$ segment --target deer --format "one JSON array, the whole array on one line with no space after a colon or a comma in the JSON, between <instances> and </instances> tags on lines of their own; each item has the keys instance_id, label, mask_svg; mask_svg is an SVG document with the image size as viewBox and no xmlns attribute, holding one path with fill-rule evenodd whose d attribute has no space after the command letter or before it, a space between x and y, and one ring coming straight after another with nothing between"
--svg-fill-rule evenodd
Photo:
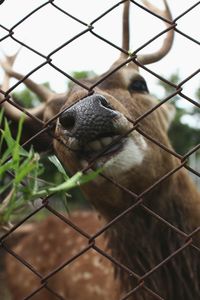
<instances>
[{"instance_id":1,"label":"deer","mask_svg":"<svg viewBox=\"0 0 200 300\"><path fill-rule=\"evenodd\" d=\"M77 234L72 227L68 227L55 217L49 217L43 222L34 225L30 231L12 250L18 255L35 267L37 271L45 277L46 281L42 281L14 258L7 253L5 261L5 271L13 298L17 300L26 297L37 299L68 299L72 300L97 299L116 299L144 300L159 299L181 300L199 299L200 291L199 233L200 219L200 195L185 167L186 163L173 149L168 136L168 130L175 114L175 108L167 101L161 102L149 93L146 81L140 73L140 68L158 61L167 55L172 47L174 36L174 26L172 16L167 1L163 0L164 10L159 9L147 1L143 0L146 9L162 17L167 27L164 40L159 50L149 54L129 54L129 13L131 1L126 0L124 4L123 21L123 36L120 56L103 75L77 82L65 94L57 94L17 72L13 70L14 59L8 57L1 64L5 74L2 90L6 92L9 88L9 78L14 77L22 82L42 99L41 107L26 109L25 120L25 141L41 128L41 124L53 124L50 135L43 132L30 142L39 150L45 150L51 144L54 152L64 167L73 175L79 170L87 172L101 168L101 174L91 182L80 187L82 191L96 211L73 212L70 220L85 231L87 239ZM1 96L1 103L7 117L17 123L24 109L12 105L15 100ZM86 252L53 276L48 278L49 272L88 247L91 253ZM37 147L38 139L48 141Z\"/></svg>"}]
</instances>

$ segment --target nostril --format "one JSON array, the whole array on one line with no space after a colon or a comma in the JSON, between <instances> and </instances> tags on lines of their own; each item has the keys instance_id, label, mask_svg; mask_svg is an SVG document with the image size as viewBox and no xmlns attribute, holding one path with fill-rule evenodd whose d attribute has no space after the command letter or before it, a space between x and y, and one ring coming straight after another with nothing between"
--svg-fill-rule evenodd
<instances>
[{"instance_id":1,"label":"nostril","mask_svg":"<svg viewBox=\"0 0 200 300\"><path fill-rule=\"evenodd\" d=\"M113 109L106 99L103 97L98 98L100 99L100 102L103 107L108 108L113 110Z\"/></svg>"},{"instance_id":2,"label":"nostril","mask_svg":"<svg viewBox=\"0 0 200 300\"><path fill-rule=\"evenodd\" d=\"M75 125L75 118L74 114L73 114L70 112L66 112L62 114L59 119L60 123L65 129L69 131L73 129Z\"/></svg>"}]
</instances>

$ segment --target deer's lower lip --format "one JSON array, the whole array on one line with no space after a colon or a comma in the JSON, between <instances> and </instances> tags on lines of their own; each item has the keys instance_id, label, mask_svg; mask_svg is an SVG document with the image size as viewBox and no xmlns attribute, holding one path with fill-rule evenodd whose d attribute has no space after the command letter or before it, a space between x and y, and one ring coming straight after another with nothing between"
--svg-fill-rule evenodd
<instances>
[{"instance_id":1,"label":"deer's lower lip","mask_svg":"<svg viewBox=\"0 0 200 300\"><path fill-rule=\"evenodd\" d=\"M97 160L102 159L106 161L122 150L124 143L125 139L121 140L119 136L114 136L112 137L100 138L100 139L90 142L85 148L85 149L81 154L80 152L81 157L87 160L95 160L95 157Z\"/></svg>"}]
</instances>

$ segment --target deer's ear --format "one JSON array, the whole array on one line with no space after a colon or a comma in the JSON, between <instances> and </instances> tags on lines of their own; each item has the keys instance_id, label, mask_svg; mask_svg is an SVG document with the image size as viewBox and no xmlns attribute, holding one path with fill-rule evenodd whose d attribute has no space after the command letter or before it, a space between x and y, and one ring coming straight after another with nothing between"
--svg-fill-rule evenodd
<instances>
[{"instance_id":1,"label":"deer's ear","mask_svg":"<svg viewBox=\"0 0 200 300\"><path fill-rule=\"evenodd\" d=\"M65 103L66 101L66 94L64 97L62 96L55 98L51 100L47 103L45 108L43 120L46 122L52 118L57 114L58 114Z\"/></svg>"},{"instance_id":2,"label":"deer's ear","mask_svg":"<svg viewBox=\"0 0 200 300\"><path fill-rule=\"evenodd\" d=\"M174 119L176 114L176 110L174 106L172 104L166 103L161 106L162 120L163 125L165 130L168 130L171 124Z\"/></svg>"}]
</instances>

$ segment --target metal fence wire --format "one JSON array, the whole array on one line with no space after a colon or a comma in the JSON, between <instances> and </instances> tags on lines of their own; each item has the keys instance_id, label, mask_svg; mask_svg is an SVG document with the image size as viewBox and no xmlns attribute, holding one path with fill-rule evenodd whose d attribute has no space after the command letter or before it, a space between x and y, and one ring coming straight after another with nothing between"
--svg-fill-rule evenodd
<instances>
[{"instance_id":1,"label":"metal fence wire","mask_svg":"<svg viewBox=\"0 0 200 300\"><path fill-rule=\"evenodd\" d=\"M147 139L161 148L170 155L178 158L180 162L179 166L166 174L146 190L139 195L134 193L107 176L102 175L106 179L133 198L133 205L115 217L112 221L105 225L94 234L90 235L73 223L68 216L64 216L50 204L51 195L42 199L41 204L23 219L14 226L0 238L0 249L14 257L20 263L37 277L40 283L38 287L33 289L30 294L25 295L24 299L32 299L43 290L47 290L56 299L66 299L49 285L49 280L82 256L87 253L92 249L100 255L111 261L111 263L131 277L136 279L136 283L134 288L129 288L125 291L122 299L129 299L144 290L145 290L150 299L163 299L161 291L153 287L149 287L146 283L151 276L186 250L190 248L200 254L200 248L193 243L193 238L199 232L200 228L196 228L193 232L186 233L169 222L150 208L144 198L149 193L158 185L164 184L167 179L181 169L185 168L195 175L199 177L200 173L195 170L188 165L188 158L200 148L200 143L183 155L178 154L173 150L169 149L140 128L139 124L161 105L168 101L177 95L189 102L199 109L200 105L199 103L184 93L184 85L200 72L200 68L176 85L169 81L142 64L136 59L139 52L145 47L163 35L167 31L172 29L183 38L199 46L200 42L179 29L179 21L192 10L198 10L200 6L200 0L169 23L168 29L159 33L136 50L132 56L114 70L105 76L101 76L100 80L88 87L84 85L60 68L54 62L54 55L75 41L89 33L109 46L114 48L121 52L128 52L121 48L97 33L95 29L96 24L119 6L124 4L127 0L120 1L92 21L89 25L69 13L59 6L59 1L53 0L49 0L31 11L10 28L0 24L1 29L6 33L0 40L0 42L7 40L12 40L22 46L42 59L42 63L26 74L25 76L6 91L0 90L4 98L0 103L1 105L6 101L13 105L33 119L42 128L21 146L30 145L39 136L45 132L52 135L51 127L54 126L54 121L60 116L61 112L57 114L49 121L45 123L31 115L23 108L18 104L12 101L11 94L24 80L42 68L47 65L77 84L82 86L91 94L96 87L114 72L126 65L128 61L134 61L138 66L159 79L173 87L175 91L153 108L135 120L129 120L133 125L131 131L136 130ZM138 207L142 207L145 212L158 222L157 226L165 226L176 235L178 239L182 238L182 245L173 250L171 254L152 268L142 275L136 273L134 269L130 269L107 252L98 247L97 239L111 227L125 218L128 213L136 211ZM67 261L63 261L58 267L54 266L48 274L43 275L38 272L36 268L23 258L18 255L7 242L10 236L39 212L44 210L48 211L66 225L66 228L71 227L81 235L88 240L88 245L77 253L71 256ZM79 23L83 26L83 30L46 55L17 38L15 33L19 26L29 18L40 11L42 12L44 7L50 6L57 12L68 17ZM139 7L156 18L160 17L136 1L131 0L131 5ZM92 166L88 166L81 171L86 172ZM53 252L54 248L49 250ZM13 174L9 173L10 177ZM60 245L62 248L62 241Z\"/></svg>"}]
</instances>

